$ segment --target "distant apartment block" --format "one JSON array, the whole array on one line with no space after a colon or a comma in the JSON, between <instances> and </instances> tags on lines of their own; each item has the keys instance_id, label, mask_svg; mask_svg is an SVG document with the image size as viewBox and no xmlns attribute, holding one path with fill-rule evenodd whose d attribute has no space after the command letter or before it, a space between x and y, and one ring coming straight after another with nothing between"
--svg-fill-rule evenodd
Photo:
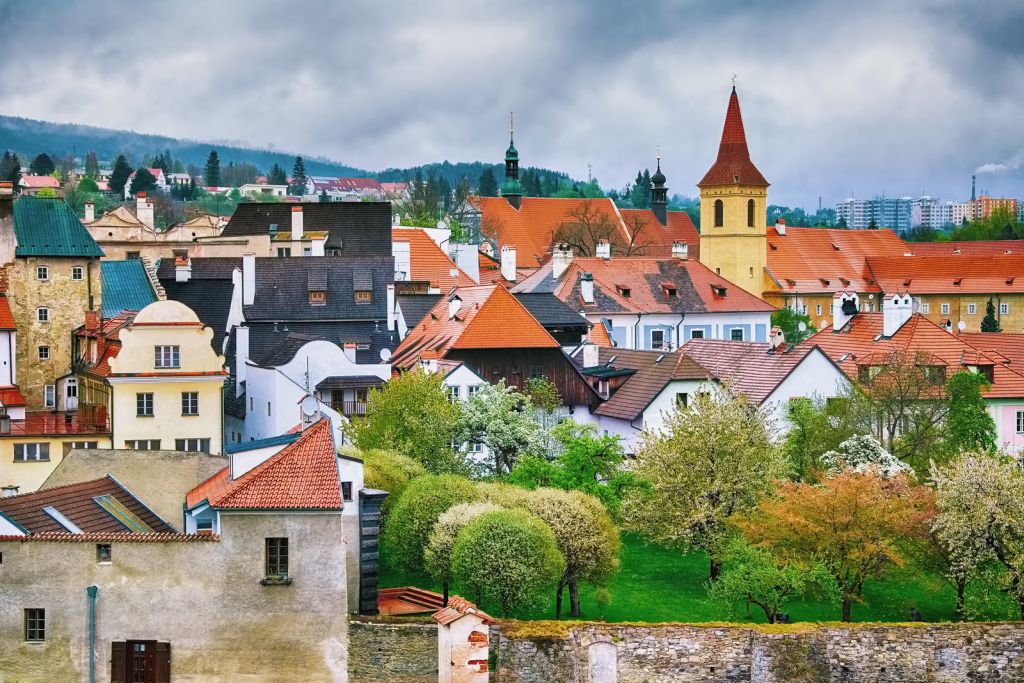
<instances>
[{"instance_id":1,"label":"distant apartment block","mask_svg":"<svg viewBox=\"0 0 1024 683\"><path fill-rule=\"evenodd\" d=\"M974 220L989 218L993 212L1002 209L1008 210L1012 215L1018 215L1018 200L1013 198L997 198L983 195L970 202L970 217Z\"/></svg>"},{"instance_id":2,"label":"distant apartment block","mask_svg":"<svg viewBox=\"0 0 1024 683\"><path fill-rule=\"evenodd\" d=\"M855 229L865 229L871 227L883 227L892 229L898 232L909 230L912 226L912 209L913 201L910 197L892 198L880 196L869 199L856 199L851 197L836 203L836 215L837 221L843 221L848 228Z\"/></svg>"}]
</instances>

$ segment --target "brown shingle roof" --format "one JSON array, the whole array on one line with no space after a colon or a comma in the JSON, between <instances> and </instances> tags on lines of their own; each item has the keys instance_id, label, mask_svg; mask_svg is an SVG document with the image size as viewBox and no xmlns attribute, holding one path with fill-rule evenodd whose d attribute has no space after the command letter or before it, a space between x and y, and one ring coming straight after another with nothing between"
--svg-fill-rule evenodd
<instances>
[{"instance_id":1,"label":"brown shingle roof","mask_svg":"<svg viewBox=\"0 0 1024 683\"><path fill-rule=\"evenodd\" d=\"M678 351L671 353L661 353L654 351L639 351L614 348L599 348L599 361L602 365L619 369L632 369L636 371L612 394L610 398L595 409L596 414L633 421L638 418L671 380L701 380L711 378L712 374L698 362Z\"/></svg>"}]
</instances>

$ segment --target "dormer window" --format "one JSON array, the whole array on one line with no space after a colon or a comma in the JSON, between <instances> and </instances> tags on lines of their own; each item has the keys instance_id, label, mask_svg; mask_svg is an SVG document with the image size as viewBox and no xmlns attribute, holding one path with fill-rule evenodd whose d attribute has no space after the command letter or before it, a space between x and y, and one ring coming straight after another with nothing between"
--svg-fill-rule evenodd
<instances>
[{"instance_id":1,"label":"dormer window","mask_svg":"<svg viewBox=\"0 0 1024 683\"><path fill-rule=\"evenodd\" d=\"M355 302L358 304L367 304L372 302L372 291L355 291Z\"/></svg>"},{"instance_id":2,"label":"dormer window","mask_svg":"<svg viewBox=\"0 0 1024 683\"><path fill-rule=\"evenodd\" d=\"M725 287L716 286L712 286L715 295L721 297L726 297L727 291Z\"/></svg>"},{"instance_id":3,"label":"dormer window","mask_svg":"<svg viewBox=\"0 0 1024 683\"><path fill-rule=\"evenodd\" d=\"M309 303L312 305L326 305L326 291L320 290L313 290L309 292Z\"/></svg>"},{"instance_id":4,"label":"dormer window","mask_svg":"<svg viewBox=\"0 0 1024 683\"><path fill-rule=\"evenodd\" d=\"M631 289L628 287L617 285L616 288L619 294L620 295L625 298L629 298L631 294Z\"/></svg>"},{"instance_id":5,"label":"dormer window","mask_svg":"<svg viewBox=\"0 0 1024 683\"><path fill-rule=\"evenodd\" d=\"M670 283L664 283L662 286L664 294L667 298L678 298L677 290L674 284Z\"/></svg>"}]
</instances>

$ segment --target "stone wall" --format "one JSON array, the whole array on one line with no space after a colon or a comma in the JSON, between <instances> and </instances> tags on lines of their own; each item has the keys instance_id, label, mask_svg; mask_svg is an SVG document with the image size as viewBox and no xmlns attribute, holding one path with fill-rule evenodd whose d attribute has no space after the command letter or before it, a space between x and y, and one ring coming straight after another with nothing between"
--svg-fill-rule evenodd
<instances>
[{"instance_id":1,"label":"stone wall","mask_svg":"<svg viewBox=\"0 0 1024 683\"><path fill-rule=\"evenodd\" d=\"M348 674L350 683L383 683L391 681L403 683L436 683L438 676L438 629L436 623L428 619L401 619L378 617L353 617L349 624Z\"/></svg>"},{"instance_id":2,"label":"stone wall","mask_svg":"<svg viewBox=\"0 0 1024 683\"><path fill-rule=\"evenodd\" d=\"M545 624L507 624L491 637L496 656L494 680L503 683L652 683L656 682L845 683L931 683L1024 680L1024 624L915 624L897 625L855 624L803 625L763 627L678 625Z\"/></svg>"}]
</instances>

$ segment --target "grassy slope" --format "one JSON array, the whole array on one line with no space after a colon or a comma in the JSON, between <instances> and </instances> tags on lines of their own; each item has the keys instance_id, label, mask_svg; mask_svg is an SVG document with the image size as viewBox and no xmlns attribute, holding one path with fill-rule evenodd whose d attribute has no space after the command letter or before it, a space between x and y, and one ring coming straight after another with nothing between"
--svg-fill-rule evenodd
<instances>
[{"instance_id":1,"label":"grassy slope","mask_svg":"<svg viewBox=\"0 0 1024 683\"><path fill-rule=\"evenodd\" d=\"M604 616L608 621L680 622L725 621L743 621L764 622L763 612L753 606L748 620L741 604L734 618L709 600L704 586L708 569L706 557L701 553L684 554L659 546L646 544L636 536L624 533L620 572L609 585L613 599ZM911 607L916 605L927 621L953 620L955 593L950 586L936 577L924 575L909 569L893 569L883 581L869 583L865 589L865 603L853 606L853 621L907 621ZM819 601L798 601L786 607L794 621L838 621L841 615L839 608ZM385 567L380 581L383 587L414 585L441 591L428 577L400 572ZM592 590L584 589L582 604L585 619L597 619L601 616L594 600ZM521 618L550 619L554 614L554 596L547 611L515 615ZM564 597L564 618L568 611L568 593ZM998 619L1007 615L989 614L984 617Z\"/></svg>"}]
</instances>

